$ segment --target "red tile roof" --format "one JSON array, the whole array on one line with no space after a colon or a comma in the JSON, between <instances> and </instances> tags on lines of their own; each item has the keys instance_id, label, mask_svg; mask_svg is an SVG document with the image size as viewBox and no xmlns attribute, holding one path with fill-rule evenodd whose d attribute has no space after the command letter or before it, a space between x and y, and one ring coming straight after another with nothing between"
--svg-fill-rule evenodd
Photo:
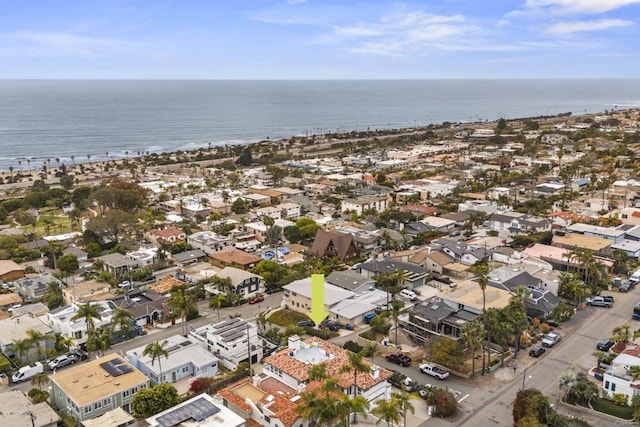
<instances>
[{"instance_id":1,"label":"red tile roof","mask_svg":"<svg viewBox=\"0 0 640 427\"><path fill-rule=\"evenodd\" d=\"M354 378L353 372L340 372L343 366L349 365L348 351L340 347L316 337L313 337L304 342L307 344L318 343L319 347L334 357L324 361L328 375L335 378L343 389L353 386ZM311 366L289 355L291 349L286 349L264 359L264 363L272 366L278 369L301 382L307 382L309 379L309 373ZM357 373L357 386L361 389L366 390L383 381L385 381L392 376L391 372L384 368L378 366L379 372L378 377L374 379L369 373ZM365 364L372 366L371 362L363 358Z\"/></svg>"}]
</instances>

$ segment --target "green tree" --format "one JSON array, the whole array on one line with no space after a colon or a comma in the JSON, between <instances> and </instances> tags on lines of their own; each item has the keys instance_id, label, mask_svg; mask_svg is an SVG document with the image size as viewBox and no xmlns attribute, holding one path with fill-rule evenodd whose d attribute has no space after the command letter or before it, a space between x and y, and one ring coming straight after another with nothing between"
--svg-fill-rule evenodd
<instances>
[{"instance_id":1,"label":"green tree","mask_svg":"<svg viewBox=\"0 0 640 427\"><path fill-rule=\"evenodd\" d=\"M160 384L149 388L144 388L136 392L132 400L131 407L136 417L141 418L147 418L172 407L178 404L180 400L176 388L169 384Z\"/></svg>"},{"instance_id":2,"label":"green tree","mask_svg":"<svg viewBox=\"0 0 640 427\"><path fill-rule=\"evenodd\" d=\"M87 342L87 350L90 352L95 351L98 355L104 356L106 350L110 348L113 343L113 337L112 330L109 328L103 327L98 328L89 335Z\"/></svg>"},{"instance_id":3,"label":"green tree","mask_svg":"<svg viewBox=\"0 0 640 427\"><path fill-rule=\"evenodd\" d=\"M159 366L159 370L158 383L162 383L163 374L162 370L161 361L161 356L168 360L169 354L166 348L168 344L168 340L165 340L161 343L156 341L147 345L143 351L143 356L151 356L151 361L152 367L157 359Z\"/></svg>"},{"instance_id":4,"label":"green tree","mask_svg":"<svg viewBox=\"0 0 640 427\"><path fill-rule=\"evenodd\" d=\"M439 364L447 366L456 366L464 364L464 358L457 341L444 337L438 337L431 346L431 356L433 361Z\"/></svg>"},{"instance_id":5,"label":"green tree","mask_svg":"<svg viewBox=\"0 0 640 427\"><path fill-rule=\"evenodd\" d=\"M236 199L235 199L231 206L231 210L236 214L245 214L249 211L250 207L249 203L242 199L243 198L238 198Z\"/></svg>"},{"instance_id":6,"label":"green tree","mask_svg":"<svg viewBox=\"0 0 640 427\"><path fill-rule=\"evenodd\" d=\"M78 270L79 266L79 262L77 256L73 254L65 254L60 257L57 262L57 266L63 274L63 277L67 277L73 275L74 272Z\"/></svg>"},{"instance_id":7,"label":"green tree","mask_svg":"<svg viewBox=\"0 0 640 427\"><path fill-rule=\"evenodd\" d=\"M102 216L96 217L87 222L86 227L87 230L93 233L104 241L110 241L116 244L119 243L120 235L130 226L136 223L136 217L129 213L121 210L111 210Z\"/></svg>"},{"instance_id":8,"label":"green tree","mask_svg":"<svg viewBox=\"0 0 640 427\"><path fill-rule=\"evenodd\" d=\"M121 307L116 307L113 311L111 319L111 325L110 325L112 334L115 335L116 331L121 335L123 340L130 338L133 331L132 324L135 318L134 314L130 311Z\"/></svg>"},{"instance_id":9,"label":"green tree","mask_svg":"<svg viewBox=\"0 0 640 427\"><path fill-rule=\"evenodd\" d=\"M483 309L483 328L484 332L488 334L487 343L490 343L491 340L490 335L490 331L487 327L486 320L486 289L488 285L489 279L489 265L485 262L480 262L475 265L476 269L476 273L478 284L482 292ZM484 375L486 371L486 364L491 362L489 361L491 360L486 361L485 353L483 349L482 366L482 374ZM490 345L487 345L487 355L490 360L490 346ZM480 344L481 348L484 340L482 340Z\"/></svg>"},{"instance_id":10,"label":"green tree","mask_svg":"<svg viewBox=\"0 0 640 427\"><path fill-rule=\"evenodd\" d=\"M397 424L401 421L403 412L397 400L392 397L390 400L386 400L382 399L377 401L377 406L373 408L372 413L377 416L380 420L375 424L378 424L383 421L387 422L387 426L390 427L393 423Z\"/></svg>"},{"instance_id":11,"label":"green tree","mask_svg":"<svg viewBox=\"0 0 640 427\"><path fill-rule=\"evenodd\" d=\"M411 402L411 398L414 397L411 393L407 393L403 385L401 388L401 392L396 392L392 393L392 399L395 399L398 404L401 408L402 412L403 423L404 427L408 426L407 425L407 411L409 411L413 414L415 414L415 408Z\"/></svg>"},{"instance_id":12,"label":"green tree","mask_svg":"<svg viewBox=\"0 0 640 427\"><path fill-rule=\"evenodd\" d=\"M28 355L29 351L33 346L31 342L28 338L23 339L13 339L12 345L14 350L17 354L20 360L24 360L25 356L29 356ZM29 358L27 357L26 359L28 362Z\"/></svg>"},{"instance_id":13,"label":"green tree","mask_svg":"<svg viewBox=\"0 0 640 427\"><path fill-rule=\"evenodd\" d=\"M39 373L34 375L31 379L30 383L39 389L42 390L43 386L48 385L49 381L49 376L43 373Z\"/></svg>"},{"instance_id":14,"label":"green tree","mask_svg":"<svg viewBox=\"0 0 640 427\"><path fill-rule=\"evenodd\" d=\"M35 347L38 356L38 360L42 360L42 350L41 343L45 342L52 339L52 337L44 334L38 330L32 329L27 329L26 332L27 338L33 347Z\"/></svg>"},{"instance_id":15,"label":"green tree","mask_svg":"<svg viewBox=\"0 0 640 427\"><path fill-rule=\"evenodd\" d=\"M341 368L341 372L353 372L353 396L356 397L358 393L358 373L368 374L371 370L371 368L361 355L353 352L348 352L347 355L349 360L348 363ZM357 423L357 413L355 410L353 413L353 424Z\"/></svg>"},{"instance_id":16,"label":"green tree","mask_svg":"<svg viewBox=\"0 0 640 427\"><path fill-rule=\"evenodd\" d=\"M79 306L78 312L70 319L73 321L81 319L85 320L87 331L88 338L90 338L95 328L94 320L100 319L100 313L95 305L91 305L89 302Z\"/></svg>"},{"instance_id":17,"label":"green tree","mask_svg":"<svg viewBox=\"0 0 640 427\"><path fill-rule=\"evenodd\" d=\"M169 305L173 313L182 319L183 336L187 336L188 332L188 322L187 324L188 316L193 312L197 312L197 305L192 295L186 292L184 288L180 288L171 292L171 296L169 300Z\"/></svg>"},{"instance_id":18,"label":"green tree","mask_svg":"<svg viewBox=\"0 0 640 427\"><path fill-rule=\"evenodd\" d=\"M472 362L472 371L471 376L475 376L475 355L477 350L482 348L482 344L484 335L484 329L482 324L478 320L474 320L463 325L461 339L467 349L471 350Z\"/></svg>"}]
</instances>

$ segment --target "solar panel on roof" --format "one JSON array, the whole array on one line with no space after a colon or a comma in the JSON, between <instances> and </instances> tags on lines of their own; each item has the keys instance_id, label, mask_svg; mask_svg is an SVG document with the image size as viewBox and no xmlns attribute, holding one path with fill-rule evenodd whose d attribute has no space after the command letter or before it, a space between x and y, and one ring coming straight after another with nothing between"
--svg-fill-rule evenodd
<instances>
[{"instance_id":1,"label":"solar panel on roof","mask_svg":"<svg viewBox=\"0 0 640 427\"><path fill-rule=\"evenodd\" d=\"M123 374L128 373L133 371L133 368L129 366L126 365L122 365L120 368L121 373Z\"/></svg>"},{"instance_id":2,"label":"solar panel on roof","mask_svg":"<svg viewBox=\"0 0 640 427\"><path fill-rule=\"evenodd\" d=\"M189 419L199 422L221 411L220 408L204 398L201 397L169 413L157 418L157 421L161 427L173 427L178 425Z\"/></svg>"}]
</instances>

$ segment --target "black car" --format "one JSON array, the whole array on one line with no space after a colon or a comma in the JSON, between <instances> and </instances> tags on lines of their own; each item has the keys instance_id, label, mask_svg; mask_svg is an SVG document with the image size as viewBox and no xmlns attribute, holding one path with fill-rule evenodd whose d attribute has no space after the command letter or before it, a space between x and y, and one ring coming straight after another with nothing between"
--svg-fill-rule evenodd
<instances>
[{"instance_id":1,"label":"black car","mask_svg":"<svg viewBox=\"0 0 640 427\"><path fill-rule=\"evenodd\" d=\"M77 349L76 351L72 353L75 357L77 361L81 361L89 359L88 358L88 353L80 349Z\"/></svg>"},{"instance_id":2,"label":"black car","mask_svg":"<svg viewBox=\"0 0 640 427\"><path fill-rule=\"evenodd\" d=\"M613 345L615 344L614 341L607 339L603 339L598 342L596 348L601 351L606 352L608 352Z\"/></svg>"},{"instance_id":3,"label":"black car","mask_svg":"<svg viewBox=\"0 0 640 427\"><path fill-rule=\"evenodd\" d=\"M314 322L311 320L302 320L297 322L297 326L304 327L315 327L315 322Z\"/></svg>"},{"instance_id":4,"label":"black car","mask_svg":"<svg viewBox=\"0 0 640 427\"><path fill-rule=\"evenodd\" d=\"M533 357L539 357L546 352L546 349L544 347L535 345L531 348L529 352L529 355Z\"/></svg>"},{"instance_id":5,"label":"black car","mask_svg":"<svg viewBox=\"0 0 640 427\"><path fill-rule=\"evenodd\" d=\"M321 327L323 327L330 330L331 331L335 332L339 330L340 329L340 325L337 321L333 320L326 319L321 323Z\"/></svg>"},{"instance_id":6,"label":"black car","mask_svg":"<svg viewBox=\"0 0 640 427\"><path fill-rule=\"evenodd\" d=\"M385 356L386 360L392 363L398 364L398 365L406 367L410 366L412 361L410 357L405 355L401 353L392 353Z\"/></svg>"}]
</instances>

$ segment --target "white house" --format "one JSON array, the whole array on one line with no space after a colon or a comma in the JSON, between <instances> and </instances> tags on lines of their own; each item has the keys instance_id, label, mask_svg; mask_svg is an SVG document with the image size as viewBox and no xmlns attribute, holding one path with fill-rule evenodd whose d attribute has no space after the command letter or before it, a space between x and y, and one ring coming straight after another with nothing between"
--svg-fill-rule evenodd
<instances>
[{"instance_id":1,"label":"white house","mask_svg":"<svg viewBox=\"0 0 640 427\"><path fill-rule=\"evenodd\" d=\"M380 399L389 400L392 386L387 381L393 374L389 371L371 363L363 358L363 362L370 367L369 372L359 372L354 385L354 376L352 372L343 372L343 368L348 361L348 351L334 344L315 337L302 341L296 334L288 338L288 348L264 359L263 373L273 377L295 389L305 388L309 381L309 373L313 365L324 363L328 374L336 379L343 392L349 396L360 395L366 399L372 405Z\"/></svg>"},{"instance_id":2,"label":"white house","mask_svg":"<svg viewBox=\"0 0 640 427\"><path fill-rule=\"evenodd\" d=\"M206 325L189 332L189 336L197 341L201 347L214 354L224 366L231 370L235 370L240 362L249 362L249 353L251 356L251 363L257 363L262 359L263 353L262 340L258 337L256 325L246 321L241 318L234 318L217 323Z\"/></svg>"},{"instance_id":3,"label":"white house","mask_svg":"<svg viewBox=\"0 0 640 427\"><path fill-rule=\"evenodd\" d=\"M627 397L627 402L630 406L633 396L640 394L640 380L633 380L628 369L632 366L640 365L640 345L635 343L628 346L612 361L611 366L607 368L603 376L603 392L607 397L612 398L614 394L625 394Z\"/></svg>"},{"instance_id":4,"label":"white house","mask_svg":"<svg viewBox=\"0 0 640 427\"><path fill-rule=\"evenodd\" d=\"M161 356L154 361L150 355L144 355L145 345L125 352L128 361L154 383L174 383L183 378L191 376L196 377L211 377L216 375L218 371L218 359L202 347L199 342L192 338L179 335L175 335L166 339L166 345L164 349L168 352L168 357Z\"/></svg>"}]
</instances>

